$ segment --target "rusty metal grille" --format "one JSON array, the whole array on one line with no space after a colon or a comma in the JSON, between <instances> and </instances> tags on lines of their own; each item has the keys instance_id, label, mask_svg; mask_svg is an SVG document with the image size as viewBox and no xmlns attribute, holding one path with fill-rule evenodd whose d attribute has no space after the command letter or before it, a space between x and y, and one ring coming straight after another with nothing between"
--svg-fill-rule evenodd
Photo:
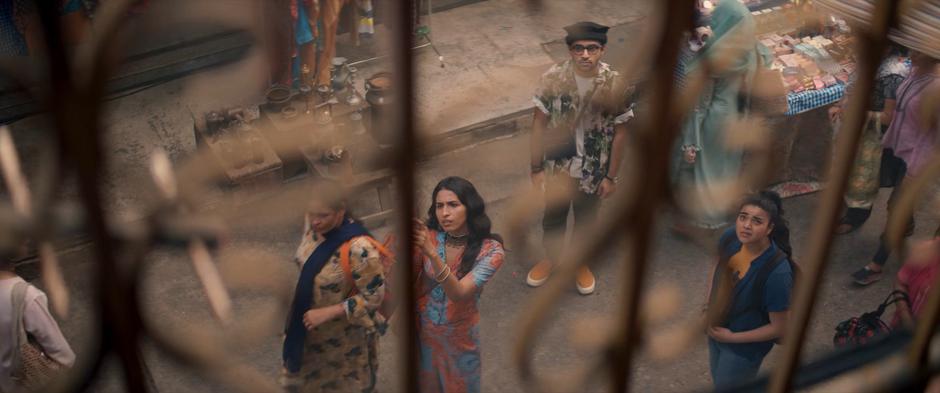
<instances>
[{"instance_id":1,"label":"rusty metal grille","mask_svg":"<svg viewBox=\"0 0 940 393\"><path fill-rule=\"evenodd\" d=\"M126 17L134 2L127 0L103 1L96 13L94 40L74 52L62 39L62 25L54 1L36 3L45 48L39 68L25 69L20 62L4 62L4 72L15 77L46 110L54 126L40 153L38 170L27 187L8 132L0 133L0 161L9 198L0 202L0 248L12 252L27 238L36 246L42 280L57 316L68 311L69 294L51 242L63 234L83 233L94 244L97 330L91 352L78 355L91 366L74 370L54 387L56 391L88 391L101 379L107 358L119 359L123 387L128 391L157 391L141 353L151 343L185 367L216 380L233 390L251 392L280 390L275 380L250 367L230 361L226 346L204 336L170 337L144 318L140 296L144 258L156 249L185 250L205 291L208 307L222 325L240 317L232 305L229 290L264 290L284 305L290 297L283 283L264 274L263 267L247 263L244 256L217 265L210 250L225 239L226 224L213 215L194 212L202 192L222 175L201 165L209 158L199 154L175 170L165 153L154 153L151 165L159 196L143 222L109 223L100 182L110 160L105 145L107 84L122 60L132 19ZM645 79L644 114L634 130L632 165L644 169L630 173L623 188L630 191L611 201L609 211L563 255L557 278L535 294L530 312L519 317L512 354L518 376L531 391L559 390L576 391L590 379L606 378L609 391L627 392L640 350L657 351L668 357L679 357L705 327L698 321L678 324L666 334L645 329L652 313L643 297L660 210L676 202L668 184L670 152L680 131L681 114L687 112L702 87L701 74L680 88L675 85L673 71L678 59L678 42L692 24L694 0L665 0L652 5L656 15L637 41L637 55L623 61L627 79ZM803 345L829 260L842 197L859 141L880 57L904 12L931 1L876 1L867 27L856 29L859 64L856 93L849 104L826 186L817 210L802 265L805 273L794 292L783 360L770 377L747 386L753 391L785 392L809 386L798 383ZM572 283L579 265L596 259L606 244L626 244L623 275L618 280L624 288L613 327L595 339L601 356L587 364L573 365L565 377L539 375L531 364L539 329L559 302L564 282ZM370 159L389 168L388 176L360 182L361 187L384 183L385 203L381 218L395 218L400 250L411 250L411 217L416 216L416 162L428 152L428 141L418 130L415 105L414 14L409 7L387 6L395 86L393 128L399 137L395 147ZM940 286L931 291L927 313L919 322L910 341L900 340L904 350L819 382L835 391L893 391L922 386L940 370L940 365L930 350L940 314ZM401 384L387 391L418 392L417 320L414 307L401 308L400 360L384 366L397 368ZM889 236L893 245L902 244L903 219L940 173L940 156L932 160L915 183L907 184L890 221ZM512 208L506 231L521 256L529 255L524 236L538 212L524 203ZM288 185L267 191L282 215L303 204L305 188ZM738 195L760 183L771 163L757 159L735 184L728 184L729 194ZM415 304L414 274L407 262L397 264L398 294L406 304ZM277 308L237 331L235 337L253 337L270 333L269 325L284 310ZM77 181L80 206L64 206L59 195L63 178ZM520 14L543 12L547 1L527 0L520 2ZM750 150L767 153L768 141L755 141ZM219 211L232 218L237 205L223 205ZM287 148L294 140L275 142L275 149ZM542 198L533 191L519 199ZM272 257L258 252L259 259Z\"/></svg>"}]
</instances>

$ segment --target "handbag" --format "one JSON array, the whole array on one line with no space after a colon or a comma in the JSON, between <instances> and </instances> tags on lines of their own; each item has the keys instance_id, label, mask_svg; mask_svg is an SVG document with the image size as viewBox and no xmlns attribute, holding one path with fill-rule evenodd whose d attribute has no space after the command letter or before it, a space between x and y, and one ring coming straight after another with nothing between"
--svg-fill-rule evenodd
<instances>
[{"instance_id":1,"label":"handbag","mask_svg":"<svg viewBox=\"0 0 940 393\"><path fill-rule=\"evenodd\" d=\"M842 347L859 345L863 345L880 336L890 333L891 328L880 318L888 306L899 301L908 301L908 297L906 293L898 290L893 290L879 306L876 310L862 314L861 316L851 318L841 322L835 327L836 332L833 338L833 342L836 347Z\"/></svg>"},{"instance_id":2,"label":"handbag","mask_svg":"<svg viewBox=\"0 0 940 393\"><path fill-rule=\"evenodd\" d=\"M21 282L14 285L12 293L12 301L17 341L16 350L13 351L12 365L14 370L12 377L15 383L29 391L37 391L49 383L63 366L47 356L42 349L25 330L23 319L26 304L25 297L29 284Z\"/></svg>"}]
</instances>

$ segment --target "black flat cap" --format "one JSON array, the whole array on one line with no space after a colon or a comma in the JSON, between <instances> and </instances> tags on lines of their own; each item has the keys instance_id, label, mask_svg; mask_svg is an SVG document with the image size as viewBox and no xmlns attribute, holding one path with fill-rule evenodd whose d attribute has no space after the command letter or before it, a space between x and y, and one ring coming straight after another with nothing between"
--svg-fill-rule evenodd
<instances>
[{"instance_id":1,"label":"black flat cap","mask_svg":"<svg viewBox=\"0 0 940 393\"><path fill-rule=\"evenodd\" d=\"M580 40L591 40L599 42L603 45L606 45L607 39L607 32L610 28L593 22L579 22L572 25L564 27L564 28L568 34L565 39L566 44L570 46L574 42Z\"/></svg>"}]
</instances>

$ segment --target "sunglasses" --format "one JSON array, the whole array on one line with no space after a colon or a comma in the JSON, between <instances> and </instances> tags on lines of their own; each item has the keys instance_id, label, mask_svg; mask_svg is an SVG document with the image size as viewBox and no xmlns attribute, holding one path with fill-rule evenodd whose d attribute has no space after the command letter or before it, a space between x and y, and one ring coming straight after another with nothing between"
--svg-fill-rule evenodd
<instances>
[{"instance_id":1,"label":"sunglasses","mask_svg":"<svg viewBox=\"0 0 940 393\"><path fill-rule=\"evenodd\" d=\"M568 48L573 54L579 54L585 51L590 55L594 55L598 53L603 47L598 45L586 45L588 46L580 45L574 45Z\"/></svg>"}]
</instances>

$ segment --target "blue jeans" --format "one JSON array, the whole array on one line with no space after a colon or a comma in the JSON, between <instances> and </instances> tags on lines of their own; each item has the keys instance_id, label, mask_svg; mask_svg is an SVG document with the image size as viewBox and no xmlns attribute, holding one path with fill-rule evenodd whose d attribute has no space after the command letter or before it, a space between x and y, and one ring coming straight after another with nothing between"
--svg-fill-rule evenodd
<instances>
[{"instance_id":1,"label":"blue jeans","mask_svg":"<svg viewBox=\"0 0 940 393\"><path fill-rule=\"evenodd\" d=\"M755 361L735 352L726 345L718 343L709 338L709 358L711 375L715 389L725 388L750 379L757 375L763 359L763 356Z\"/></svg>"}]
</instances>

